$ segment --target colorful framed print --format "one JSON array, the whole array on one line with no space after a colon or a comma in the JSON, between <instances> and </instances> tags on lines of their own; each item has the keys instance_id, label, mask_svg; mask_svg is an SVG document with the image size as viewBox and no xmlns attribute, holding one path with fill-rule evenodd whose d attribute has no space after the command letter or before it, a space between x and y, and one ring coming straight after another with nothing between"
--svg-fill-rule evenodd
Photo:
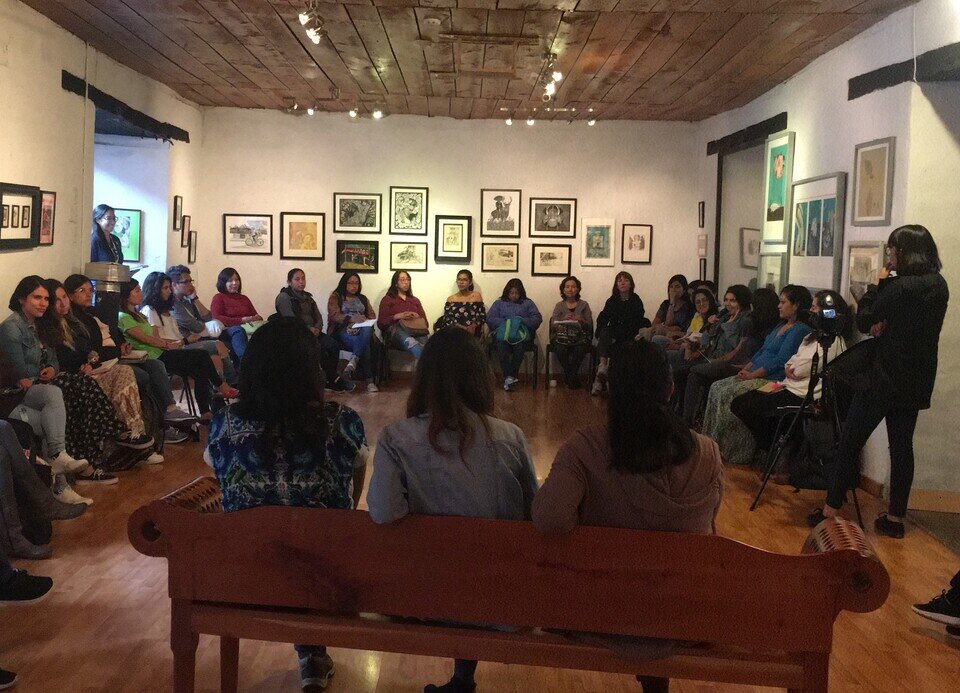
<instances>
[{"instance_id":1,"label":"colorful framed print","mask_svg":"<svg viewBox=\"0 0 960 693\"><path fill-rule=\"evenodd\" d=\"M624 224L622 228L621 243L621 264L650 264L652 260L652 238L653 226L646 224Z\"/></svg>"},{"instance_id":2,"label":"colorful framed print","mask_svg":"<svg viewBox=\"0 0 960 693\"><path fill-rule=\"evenodd\" d=\"M39 244L40 215L34 214L32 210L39 208L41 201L41 192L38 187L4 183L0 183L0 204L5 208L3 217L5 222L0 228L0 250L12 250L32 248Z\"/></svg>"},{"instance_id":3,"label":"colorful framed print","mask_svg":"<svg viewBox=\"0 0 960 693\"><path fill-rule=\"evenodd\" d=\"M741 267L755 269L759 267L759 262L762 231L758 229L743 227L740 230L740 261Z\"/></svg>"},{"instance_id":4,"label":"colorful framed print","mask_svg":"<svg viewBox=\"0 0 960 693\"><path fill-rule=\"evenodd\" d=\"M888 250L887 243L883 241L859 241L849 243L847 254L847 280L843 295L848 303L853 314L855 314L859 300L871 284L877 283L880 270L885 266L888 259Z\"/></svg>"},{"instance_id":5,"label":"colorful framed print","mask_svg":"<svg viewBox=\"0 0 960 693\"><path fill-rule=\"evenodd\" d=\"M266 214L236 214L226 213L222 215L223 254L251 254L272 255L273 221L272 215Z\"/></svg>"},{"instance_id":6,"label":"colorful framed print","mask_svg":"<svg viewBox=\"0 0 960 693\"><path fill-rule=\"evenodd\" d=\"M481 189L481 237L512 237L519 238L521 234L521 189Z\"/></svg>"},{"instance_id":7,"label":"colorful framed print","mask_svg":"<svg viewBox=\"0 0 960 693\"><path fill-rule=\"evenodd\" d=\"M784 251L775 251L761 250L758 256L758 263L757 288L767 287L774 290L779 294L785 285L788 272L788 253Z\"/></svg>"},{"instance_id":8,"label":"colorful framed print","mask_svg":"<svg viewBox=\"0 0 960 693\"><path fill-rule=\"evenodd\" d=\"M519 243L482 243L481 248L481 272L519 272Z\"/></svg>"},{"instance_id":9,"label":"colorful framed print","mask_svg":"<svg viewBox=\"0 0 960 693\"><path fill-rule=\"evenodd\" d=\"M614 257L615 235L615 221L611 219L583 219L581 223L582 237L580 266L612 266L616 263Z\"/></svg>"},{"instance_id":10,"label":"colorful framed print","mask_svg":"<svg viewBox=\"0 0 960 693\"><path fill-rule=\"evenodd\" d=\"M783 131L769 136L766 141L765 157L764 218L762 229L762 241L766 243L786 243L789 233L790 198L795 144L795 134L790 131Z\"/></svg>"},{"instance_id":11,"label":"colorful framed print","mask_svg":"<svg viewBox=\"0 0 960 693\"><path fill-rule=\"evenodd\" d=\"M54 241L55 225L56 201L57 192L45 191L41 191L40 218L39 240L38 245L43 246L48 246L53 245Z\"/></svg>"},{"instance_id":12,"label":"colorful framed print","mask_svg":"<svg viewBox=\"0 0 960 693\"><path fill-rule=\"evenodd\" d=\"M536 276L569 276L571 268L571 245L533 244L532 252L531 275Z\"/></svg>"},{"instance_id":13,"label":"colorful framed print","mask_svg":"<svg viewBox=\"0 0 960 693\"><path fill-rule=\"evenodd\" d=\"M411 271L428 271L428 244L424 242L411 242L401 241L390 243L390 271L400 270Z\"/></svg>"},{"instance_id":14,"label":"colorful framed print","mask_svg":"<svg viewBox=\"0 0 960 693\"><path fill-rule=\"evenodd\" d=\"M183 202L182 196L175 195L173 201L173 230L178 231L182 229ZM182 237L181 242L181 247L184 247L184 242Z\"/></svg>"},{"instance_id":15,"label":"colorful framed print","mask_svg":"<svg viewBox=\"0 0 960 693\"><path fill-rule=\"evenodd\" d=\"M428 205L428 199L429 189L425 187L408 187L390 186L390 234L427 235Z\"/></svg>"},{"instance_id":16,"label":"colorful framed print","mask_svg":"<svg viewBox=\"0 0 960 693\"><path fill-rule=\"evenodd\" d=\"M891 220L896 138L890 137L855 145L853 193L852 226L888 226Z\"/></svg>"},{"instance_id":17,"label":"colorful framed print","mask_svg":"<svg viewBox=\"0 0 960 693\"><path fill-rule=\"evenodd\" d=\"M298 259L325 260L325 214L318 212L280 212L280 259Z\"/></svg>"},{"instance_id":18,"label":"colorful framed print","mask_svg":"<svg viewBox=\"0 0 960 693\"><path fill-rule=\"evenodd\" d=\"M349 240L336 240L336 272L353 271L360 273L377 273L379 266L379 241Z\"/></svg>"},{"instance_id":19,"label":"colorful framed print","mask_svg":"<svg viewBox=\"0 0 960 693\"><path fill-rule=\"evenodd\" d=\"M113 232L120 240L120 244L123 251L123 263L140 263L142 258L143 211L139 210L115 208L115 214L117 220Z\"/></svg>"},{"instance_id":20,"label":"colorful framed print","mask_svg":"<svg viewBox=\"0 0 960 693\"><path fill-rule=\"evenodd\" d=\"M181 228L181 248L185 247L189 247L191 228L191 215L185 215L182 217Z\"/></svg>"},{"instance_id":21,"label":"colorful framed print","mask_svg":"<svg viewBox=\"0 0 960 693\"><path fill-rule=\"evenodd\" d=\"M377 234L381 233L381 210L382 194L354 193L334 193L333 202L333 233L356 233Z\"/></svg>"},{"instance_id":22,"label":"colorful framed print","mask_svg":"<svg viewBox=\"0 0 960 693\"><path fill-rule=\"evenodd\" d=\"M792 186L792 230L789 245L790 253L788 278L790 283L813 287L840 289L842 266L843 235L846 183L846 172L835 173L799 181Z\"/></svg>"},{"instance_id":23,"label":"colorful framed print","mask_svg":"<svg viewBox=\"0 0 960 693\"><path fill-rule=\"evenodd\" d=\"M529 198L529 237L545 237L576 238L576 224L577 202L576 198Z\"/></svg>"},{"instance_id":24,"label":"colorful framed print","mask_svg":"<svg viewBox=\"0 0 960 693\"><path fill-rule=\"evenodd\" d=\"M435 262L443 264L469 264L472 256L472 217L466 216L438 215L435 219Z\"/></svg>"},{"instance_id":25,"label":"colorful framed print","mask_svg":"<svg viewBox=\"0 0 960 693\"><path fill-rule=\"evenodd\" d=\"M188 248L188 264L191 265L196 263L197 253L198 235L196 231L189 231Z\"/></svg>"}]
</instances>

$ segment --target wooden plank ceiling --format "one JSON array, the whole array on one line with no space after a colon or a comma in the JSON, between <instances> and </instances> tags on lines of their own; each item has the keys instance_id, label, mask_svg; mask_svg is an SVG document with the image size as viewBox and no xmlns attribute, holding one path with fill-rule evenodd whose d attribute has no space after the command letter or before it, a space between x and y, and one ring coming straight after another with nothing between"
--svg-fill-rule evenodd
<instances>
[{"instance_id":1,"label":"wooden plank ceiling","mask_svg":"<svg viewBox=\"0 0 960 693\"><path fill-rule=\"evenodd\" d=\"M307 0L21 0L115 60L161 82L198 105L280 109L296 103L327 111L383 109L386 113L481 118L528 117L562 119L698 120L743 105L787 79L819 56L916 0L354 0L316 4L330 38L314 46L296 19ZM557 54L555 68L565 75L552 102L543 103L544 54ZM535 38L536 42L442 40L440 33Z\"/></svg>"}]
</instances>

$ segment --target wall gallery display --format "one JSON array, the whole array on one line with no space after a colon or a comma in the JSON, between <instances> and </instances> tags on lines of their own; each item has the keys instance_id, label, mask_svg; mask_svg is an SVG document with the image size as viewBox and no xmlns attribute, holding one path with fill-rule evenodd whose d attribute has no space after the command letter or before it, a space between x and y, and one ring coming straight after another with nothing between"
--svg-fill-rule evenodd
<instances>
[{"instance_id":1,"label":"wall gallery display","mask_svg":"<svg viewBox=\"0 0 960 693\"><path fill-rule=\"evenodd\" d=\"M175 194L173 202L173 231L180 231L182 227L183 203L182 196L176 195ZM183 241L181 241L181 247L183 247Z\"/></svg>"},{"instance_id":2,"label":"wall gallery display","mask_svg":"<svg viewBox=\"0 0 960 693\"><path fill-rule=\"evenodd\" d=\"M843 246L843 226L845 205L846 173L839 172L800 181L794 184L792 193L793 209L792 230L790 243L789 282L810 287L839 289L842 268L841 253Z\"/></svg>"},{"instance_id":3,"label":"wall gallery display","mask_svg":"<svg viewBox=\"0 0 960 693\"><path fill-rule=\"evenodd\" d=\"M390 247L391 254L390 265L390 271L402 270L407 271L426 271L428 267L428 244L415 242L391 242Z\"/></svg>"},{"instance_id":4,"label":"wall gallery display","mask_svg":"<svg viewBox=\"0 0 960 693\"><path fill-rule=\"evenodd\" d=\"M481 249L481 271L488 272L517 272L519 268L519 243L483 243Z\"/></svg>"},{"instance_id":5,"label":"wall gallery display","mask_svg":"<svg viewBox=\"0 0 960 693\"><path fill-rule=\"evenodd\" d=\"M334 233L364 233L377 234L381 233L381 210L382 194L354 193L334 193L333 206L334 210L333 229Z\"/></svg>"},{"instance_id":6,"label":"wall gallery display","mask_svg":"<svg viewBox=\"0 0 960 693\"><path fill-rule=\"evenodd\" d=\"M622 228L621 245L621 262L625 264L650 264L652 260L652 235L653 229L652 225L642 224L624 224Z\"/></svg>"},{"instance_id":7,"label":"wall gallery display","mask_svg":"<svg viewBox=\"0 0 960 693\"><path fill-rule=\"evenodd\" d=\"M481 189L481 236L488 237L521 237L521 190L505 189Z\"/></svg>"},{"instance_id":8,"label":"wall gallery display","mask_svg":"<svg viewBox=\"0 0 960 693\"><path fill-rule=\"evenodd\" d=\"M529 237L553 237L576 238L576 226L577 200L573 198L529 198Z\"/></svg>"},{"instance_id":9,"label":"wall gallery display","mask_svg":"<svg viewBox=\"0 0 960 693\"><path fill-rule=\"evenodd\" d=\"M789 233L789 219L791 186L794 156L795 136L793 132L785 131L768 136L766 141L765 156L765 176L764 199L765 203L762 241L769 243L786 243Z\"/></svg>"},{"instance_id":10,"label":"wall gallery display","mask_svg":"<svg viewBox=\"0 0 960 693\"><path fill-rule=\"evenodd\" d=\"M189 247L191 228L191 224L192 220L190 215L185 215L182 217L181 228L181 248L185 247Z\"/></svg>"},{"instance_id":11,"label":"wall gallery display","mask_svg":"<svg viewBox=\"0 0 960 693\"><path fill-rule=\"evenodd\" d=\"M615 221L611 219L583 219L581 223L582 237L580 266L613 266L615 262L614 254L615 238Z\"/></svg>"},{"instance_id":12,"label":"wall gallery display","mask_svg":"<svg viewBox=\"0 0 960 693\"><path fill-rule=\"evenodd\" d=\"M759 253L758 265L757 288L770 288L779 293L786 284L786 279L788 271L788 254L784 251L763 251Z\"/></svg>"},{"instance_id":13,"label":"wall gallery display","mask_svg":"<svg viewBox=\"0 0 960 693\"><path fill-rule=\"evenodd\" d=\"M39 246L48 246L53 245L54 241L55 225L56 199L56 192L46 191L41 191L41 195L39 241Z\"/></svg>"},{"instance_id":14,"label":"wall gallery display","mask_svg":"<svg viewBox=\"0 0 960 693\"><path fill-rule=\"evenodd\" d=\"M427 235L428 201L429 188L424 187L406 187L390 186L390 234L396 234Z\"/></svg>"},{"instance_id":15,"label":"wall gallery display","mask_svg":"<svg viewBox=\"0 0 960 693\"><path fill-rule=\"evenodd\" d=\"M188 242L188 264L192 265L196 263L197 255L198 236L196 231L190 231Z\"/></svg>"},{"instance_id":16,"label":"wall gallery display","mask_svg":"<svg viewBox=\"0 0 960 693\"><path fill-rule=\"evenodd\" d=\"M740 230L740 263L743 268L758 268L762 234L761 230L743 227Z\"/></svg>"},{"instance_id":17,"label":"wall gallery display","mask_svg":"<svg viewBox=\"0 0 960 693\"><path fill-rule=\"evenodd\" d=\"M847 260L848 280L843 295L850 307L852 312L856 312L858 302L871 284L877 283L880 270L886 265L888 250L886 242L882 241L867 241L849 243Z\"/></svg>"},{"instance_id":18,"label":"wall gallery display","mask_svg":"<svg viewBox=\"0 0 960 693\"><path fill-rule=\"evenodd\" d=\"M856 145L854 168L852 224L856 226L886 226L890 224L891 217L896 137L889 137Z\"/></svg>"},{"instance_id":19,"label":"wall gallery display","mask_svg":"<svg viewBox=\"0 0 960 693\"><path fill-rule=\"evenodd\" d=\"M123 254L123 262L137 263L141 262L142 248L143 212L139 210L115 208L116 222L113 232L119 239Z\"/></svg>"},{"instance_id":20,"label":"wall gallery display","mask_svg":"<svg viewBox=\"0 0 960 693\"><path fill-rule=\"evenodd\" d=\"M533 244L532 249L532 255L531 272L533 276L569 276L571 268L571 245Z\"/></svg>"},{"instance_id":21,"label":"wall gallery display","mask_svg":"<svg viewBox=\"0 0 960 693\"><path fill-rule=\"evenodd\" d=\"M223 254L255 254L272 255L273 216L264 214L232 214L226 213L222 215L223 249Z\"/></svg>"},{"instance_id":22,"label":"wall gallery display","mask_svg":"<svg viewBox=\"0 0 960 693\"><path fill-rule=\"evenodd\" d=\"M298 259L325 260L325 214L318 212L280 212L280 259Z\"/></svg>"},{"instance_id":23,"label":"wall gallery display","mask_svg":"<svg viewBox=\"0 0 960 693\"><path fill-rule=\"evenodd\" d=\"M379 266L379 241L358 241L336 240L336 272L353 271L360 273L377 273Z\"/></svg>"},{"instance_id":24,"label":"wall gallery display","mask_svg":"<svg viewBox=\"0 0 960 693\"><path fill-rule=\"evenodd\" d=\"M435 217L435 259L436 263L457 264L470 264L472 251L472 216L439 216Z\"/></svg>"},{"instance_id":25,"label":"wall gallery display","mask_svg":"<svg viewBox=\"0 0 960 693\"><path fill-rule=\"evenodd\" d=\"M39 215L33 214L32 210L37 209L41 202L41 192L38 187L4 183L0 183L0 204L4 209L2 226L0 226L0 250L22 249L36 247L39 241Z\"/></svg>"}]
</instances>

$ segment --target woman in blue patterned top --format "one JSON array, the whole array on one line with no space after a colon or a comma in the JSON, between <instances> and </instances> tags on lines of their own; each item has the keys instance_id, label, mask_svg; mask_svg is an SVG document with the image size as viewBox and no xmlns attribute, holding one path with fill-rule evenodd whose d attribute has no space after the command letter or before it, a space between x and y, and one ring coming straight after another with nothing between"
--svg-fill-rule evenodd
<instances>
[{"instance_id":1,"label":"woman in blue patterned top","mask_svg":"<svg viewBox=\"0 0 960 693\"><path fill-rule=\"evenodd\" d=\"M335 402L323 402L324 380L319 365L318 342L298 318L279 318L264 325L252 335L245 353L241 375L239 401L217 413L212 421L205 458L214 470L222 491L223 507L225 513L265 505L350 509L356 506L362 492L368 453L362 421L356 412ZM333 663L323 646L294 645L299 657L301 684L304 690L324 689L333 673Z\"/></svg>"}]
</instances>

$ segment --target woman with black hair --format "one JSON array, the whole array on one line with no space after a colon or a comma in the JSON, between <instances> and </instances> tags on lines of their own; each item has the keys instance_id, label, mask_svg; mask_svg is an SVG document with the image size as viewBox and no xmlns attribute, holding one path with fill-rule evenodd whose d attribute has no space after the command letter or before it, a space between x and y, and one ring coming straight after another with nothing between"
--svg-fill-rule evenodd
<instances>
[{"instance_id":1,"label":"woman with black hair","mask_svg":"<svg viewBox=\"0 0 960 693\"><path fill-rule=\"evenodd\" d=\"M409 273L403 270L399 270L393 273L389 289L380 302L378 324L386 342L408 352L419 360L429 335L429 324L420 300L412 294L412 282Z\"/></svg>"},{"instance_id":2,"label":"woman with black hair","mask_svg":"<svg viewBox=\"0 0 960 693\"><path fill-rule=\"evenodd\" d=\"M704 338L704 334L709 326L709 319L718 314L718 304L713 292L707 287L698 287L693 292L691 301L695 309L695 313L689 324L687 331L683 336L675 338L663 345L668 351L668 356L671 360L671 365L679 365L679 360L673 360L679 357L681 349L688 343L695 345L701 344Z\"/></svg>"},{"instance_id":3,"label":"woman with black hair","mask_svg":"<svg viewBox=\"0 0 960 693\"><path fill-rule=\"evenodd\" d=\"M567 276L560 283L560 293L561 299L556 305L550 320L550 342L564 371L567 386L577 390L581 385L579 372L583 360L590 348L593 335L593 318L589 304L581 298L582 283L576 276Z\"/></svg>"},{"instance_id":4,"label":"woman with black hair","mask_svg":"<svg viewBox=\"0 0 960 693\"><path fill-rule=\"evenodd\" d=\"M622 270L615 277L611 294L597 318L596 326L597 342L597 351L599 359L595 381L590 394L597 395L601 394L606 384L609 359L612 347L635 338L641 328L644 318L644 304L635 291L635 283L631 274Z\"/></svg>"},{"instance_id":5,"label":"woman with black hair","mask_svg":"<svg viewBox=\"0 0 960 693\"><path fill-rule=\"evenodd\" d=\"M683 336L696 312L688 294L688 283L686 277L682 274L678 274L671 277L668 283L668 297L661 303L648 331L641 334L645 338L650 339L662 345L666 345L670 340Z\"/></svg>"},{"instance_id":6,"label":"woman with black hair","mask_svg":"<svg viewBox=\"0 0 960 693\"><path fill-rule=\"evenodd\" d=\"M256 324L263 321L262 316L257 312L249 298L242 293L242 283L239 273L232 267L226 267L219 272L216 283L217 293L211 300L210 310L213 317L224 325L229 338L231 351L235 359L235 365L239 366L245 351L248 338L247 330L256 329Z\"/></svg>"},{"instance_id":7,"label":"woman with black hair","mask_svg":"<svg viewBox=\"0 0 960 693\"><path fill-rule=\"evenodd\" d=\"M212 422L204 458L213 468L222 492L223 511L228 512L269 505L345 509L355 508L361 497L369 453L362 421L355 411L338 403L324 401L324 377L320 369L317 341L299 319L282 317L268 322L251 337L242 367L240 400L217 413ZM295 645L299 660L302 689L317 690L324 688L333 672L333 663L323 646Z\"/></svg>"},{"instance_id":8,"label":"woman with black hair","mask_svg":"<svg viewBox=\"0 0 960 693\"><path fill-rule=\"evenodd\" d=\"M859 454L868 437L882 420L886 420L891 462L889 511L878 516L874 525L877 532L895 538L903 538L905 516L914 473L913 435L920 410L929 408L937 370L938 344L949 296L948 287L940 272L942 265L936 244L929 231L921 225L906 225L893 230L888 239L889 256L886 266L880 270L877 284L869 286L858 302L857 325L859 330L875 337L847 351L828 371L840 377L854 369L850 384L854 391L835 454L835 465L824 506L807 517L813 527L824 518L836 516L845 499L846 492L857 485Z\"/></svg>"},{"instance_id":9,"label":"woman with black hair","mask_svg":"<svg viewBox=\"0 0 960 693\"><path fill-rule=\"evenodd\" d=\"M117 221L115 209L105 204L100 204L93 211L92 218L90 244L90 262L122 263L124 259L121 241L117 236L112 233Z\"/></svg>"},{"instance_id":10,"label":"woman with black hair","mask_svg":"<svg viewBox=\"0 0 960 693\"><path fill-rule=\"evenodd\" d=\"M542 316L533 301L527 297L522 281L518 278L512 278L505 285L501 297L494 302L487 314L486 321L491 331L493 344L498 356L504 378L503 389L509 392L518 381L517 375L525 354L534 341L537 330L542 323Z\"/></svg>"},{"instance_id":11,"label":"woman with black hair","mask_svg":"<svg viewBox=\"0 0 960 693\"><path fill-rule=\"evenodd\" d=\"M442 315L435 324L435 331L451 326L457 327L466 331L478 338L482 337L483 327L486 322L486 312L483 298L481 292L475 288L472 272L468 269L461 269L457 274L456 278L457 292L446 299Z\"/></svg>"},{"instance_id":12,"label":"woman with black hair","mask_svg":"<svg viewBox=\"0 0 960 693\"><path fill-rule=\"evenodd\" d=\"M343 377L348 380L364 380L373 377L372 343L374 335L374 329L372 325L356 327L356 325L374 319L376 315L369 300L362 292L362 284L359 274L355 272L346 272L341 277L337 287L331 294L328 301L328 319L330 332L346 350L351 352L352 356L343 371ZM367 391L373 393L379 391L377 386L371 379L367 386Z\"/></svg>"}]
</instances>

